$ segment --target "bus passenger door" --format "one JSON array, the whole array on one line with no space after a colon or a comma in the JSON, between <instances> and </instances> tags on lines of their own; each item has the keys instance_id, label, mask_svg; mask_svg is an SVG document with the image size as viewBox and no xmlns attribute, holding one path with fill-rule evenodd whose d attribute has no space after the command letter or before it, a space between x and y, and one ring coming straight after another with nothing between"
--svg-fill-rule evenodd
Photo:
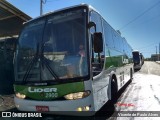
<instances>
[{"instance_id":1,"label":"bus passenger door","mask_svg":"<svg viewBox=\"0 0 160 120\"><path fill-rule=\"evenodd\" d=\"M104 76L106 75L104 71L105 51L104 53L104 40L103 42L100 46L102 47L102 49L100 48L99 52L95 50L96 42L94 41L97 36L94 34L97 34L99 38L100 35L101 37L100 36L101 41L103 39L102 30L102 21L101 16L97 13L93 11L91 11L90 15L90 20L93 26L93 27L90 28L91 52L91 63L92 67L93 81L93 87L95 106L95 110L99 110L108 100L107 92L108 88L108 81L106 77ZM98 41L97 44L99 44Z\"/></svg>"},{"instance_id":2,"label":"bus passenger door","mask_svg":"<svg viewBox=\"0 0 160 120\"><path fill-rule=\"evenodd\" d=\"M91 56L92 60L92 68L93 76L95 76L102 72L102 70L104 66L104 57L105 59L104 50L104 44L103 46L103 50L100 52L96 52L94 49L95 44L94 39L95 35L94 37L94 33L102 33L102 24L100 15L93 11L91 13L91 21L95 23L95 27L91 27L90 29L91 41L92 52L91 50L92 54L91 52L92 58Z\"/></svg>"}]
</instances>

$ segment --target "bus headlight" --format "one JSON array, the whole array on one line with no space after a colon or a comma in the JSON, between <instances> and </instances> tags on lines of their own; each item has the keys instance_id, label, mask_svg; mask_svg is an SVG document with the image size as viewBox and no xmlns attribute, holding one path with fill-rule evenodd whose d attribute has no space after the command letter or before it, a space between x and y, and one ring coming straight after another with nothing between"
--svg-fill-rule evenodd
<instances>
[{"instance_id":1,"label":"bus headlight","mask_svg":"<svg viewBox=\"0 0 160 120\"><path fill-rule=\"evenodd\" d=\"M20 93L16 93L16 97L23 99L26 98L26 95Z\"/></svg>"},{"instance_id":2,"label":"bus headlight","mask_svg":"<svg viewBox=\"0 0 160 120\"><path fill-rule=\"evenodd\" d=\"M74 100L84 98L90 95L91 92L89 91L86 91L82 92L73 93L63 96L66 98L64 99L70 100Z\"/></svg>"}]
</instances>

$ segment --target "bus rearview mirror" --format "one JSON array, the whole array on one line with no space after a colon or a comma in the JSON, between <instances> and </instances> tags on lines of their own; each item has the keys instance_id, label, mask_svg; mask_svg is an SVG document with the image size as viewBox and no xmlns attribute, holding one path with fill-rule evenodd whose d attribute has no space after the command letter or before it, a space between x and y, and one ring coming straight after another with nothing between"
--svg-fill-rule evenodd
<instances>
[{"instance_id":1,"label":"bus rearview mirror","mask_svg":"<svg viewBox=\"0 0 160 120\"><path fill-rule=\"evenodd\" d=\"M98 32L94 33L94 41L93 39L94 45L94 52L97 53L101 53L103 50L103 42L102 33L101 32Z\"/></svg>"}]
</instances>

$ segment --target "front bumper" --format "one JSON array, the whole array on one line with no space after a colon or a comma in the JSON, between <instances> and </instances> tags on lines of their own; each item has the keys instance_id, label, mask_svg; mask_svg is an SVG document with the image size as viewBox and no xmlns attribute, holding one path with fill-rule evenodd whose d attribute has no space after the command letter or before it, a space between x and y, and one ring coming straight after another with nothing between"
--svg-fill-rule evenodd
<instances>
[{"instance_id":1,"label":"front bumper","mask_svg":"<svg viewBox=\"0 0 160 120\"><path fill-rule=\"evenodd\" d=\"M38 111L37 111L36 106L47 106L49 111L48 111L44 113L53 114L65 115L86 116L90 116L95 114L94 106L92 97L90 96L87 97L82 99L74 100L55 101L44 101L28 100L18 98L15 96L14 98L15 104L18 110L23 111L27 111L40 112ZM89 110L85 110L86 106L89 107ZM82 108L82 111L78 111L78 108Z\"/></svg>"}]
</instances>

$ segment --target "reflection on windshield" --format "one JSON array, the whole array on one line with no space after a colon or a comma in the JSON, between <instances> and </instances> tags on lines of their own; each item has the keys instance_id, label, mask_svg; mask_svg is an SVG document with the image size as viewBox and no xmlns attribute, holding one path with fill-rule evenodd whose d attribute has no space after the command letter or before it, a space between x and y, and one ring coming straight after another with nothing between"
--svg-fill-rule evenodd
<instances>
[{"instance_id":1,"label":"reflection on windshield","mask_svg":"<svg viewBox=\"0 0 160 120\"><path fill-rule=\"evenodd\" d=\"M28 81L51 80L66 79L78 77L82 77L88 75L87 56L86 42L85 38L86 34L85 23L86 22L85 18L86 14L84 10L77 10L73 12L64 12L61 14L51 16L47 19L43 19L35 21L31 23L27 24L19 38L19 43L16 56L17 57L16 62L16 74L17 72L16 80L19 81L24 81L22 80ZM83 45L83 54L79 54L82 49Z\"/></svg>"}]
</instances>

